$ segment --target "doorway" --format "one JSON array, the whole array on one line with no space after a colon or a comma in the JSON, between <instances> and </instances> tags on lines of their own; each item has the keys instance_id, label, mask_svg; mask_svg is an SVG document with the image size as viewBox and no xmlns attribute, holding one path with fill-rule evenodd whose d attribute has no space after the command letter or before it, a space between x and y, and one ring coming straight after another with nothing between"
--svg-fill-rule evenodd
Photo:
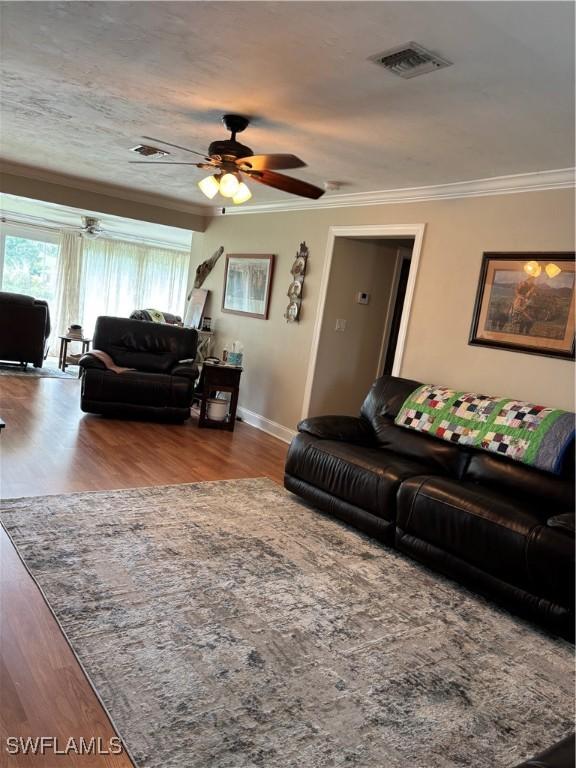
<instances>
[{"instance_id":1,"label":"doorway","mask_svg":"<svg viewBox=\"0 0 576 768\"><path fill-rule=\"evenodd\" d=\"M399 375L409 314L423 236L424 225L346 228L332 228L330 233L305 395L303 416L329 414L356 415L373 380L384 373Z\"/></svg>"}]
</instances>

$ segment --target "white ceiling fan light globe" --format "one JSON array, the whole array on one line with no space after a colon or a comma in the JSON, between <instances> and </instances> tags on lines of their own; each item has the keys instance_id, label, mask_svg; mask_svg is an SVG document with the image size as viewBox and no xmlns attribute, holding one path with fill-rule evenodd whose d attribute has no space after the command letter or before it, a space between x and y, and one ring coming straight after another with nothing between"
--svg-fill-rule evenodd
<instances>
[{"instance_id":1,"label":"white ceiling fan light globe","mask_svg":"<svg viewBox=\"0 0 576 768\"><path fill-rule=\"evenodd\" d=\"M215 176L208 176L198 182L198 186L204 195L209 199L213 199L218 192L220 188L218 180Z\"/></svg>"},{"instance_id":2,"label":"white ceiling fan light globe","mask_svg":"<svg viewBox=\"0 0 576 768\"><path fill-rule=\"evenodd\" d=\"M240 182L240 183L236 192L232 199L234 204L241 204L252 198L252 194L248 186L244 182Z\"/></svg>"},{"instance_id":3,"label":"white ceiling fan light globe","mask_svg":"<svg viewBox=\"0 0 576 768\"><path fill-rule=\"evenodd\" d=\"M239 179L237 177L234 173L225 173L220 180L220 186L219 190L221 195L228 198L233 198L237 192L240 185Z\"/></svg>"}]
</instances>

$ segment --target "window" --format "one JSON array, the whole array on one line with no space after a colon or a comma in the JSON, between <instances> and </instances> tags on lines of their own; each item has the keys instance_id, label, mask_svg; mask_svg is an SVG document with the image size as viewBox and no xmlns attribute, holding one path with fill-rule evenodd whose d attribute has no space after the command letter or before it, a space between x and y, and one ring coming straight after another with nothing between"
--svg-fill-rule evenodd
<instances>
[{"instance_id":1,"label":"window","mask_svg":"<svg viewBox=\"0 0 576 768\"><path fill-rule=\"evenodd\" d=\"M102 315L129 316L133 310L151 308L179 315L184 311L190 256L189 252L163 249L138 243L101 238L96 240L84 240L82 246L82 259L79 303L81 322L88 334L92 334L97 316Z\"/></svg>"},{"instance_id":2,"label":"window","mask_svg":"<svg viewBox=\"0 0 576 768\"><path fill-rule=\"evenodd\" d=\"M66 247L64 234L70 235L74 230L52 231L26 225L4 224L0 232L0 289L7 292L26 294L48 302L52 321L52 352L54 352L54 341L72 323L81 323L87 336L93 333L97 316L105 314L128 317L134 309L152 308L182 316L185 305L190 256L189 251L155 247L145 243L102 238L94 240L80 239L77 234Z\"/></svg>"},{"instance_id":3,"label":"window","mask_svg":"<svg viewBox=\"0 0 576 768\"><path fill-rule=\"evenodd\" d=\"M58 255L58 243L46 240L12 234L6 234L3 239L4 243L2 267L1 284L3 291L24 294L51 302L54 297L56 282Z\"/></svg>"}]
</instances>

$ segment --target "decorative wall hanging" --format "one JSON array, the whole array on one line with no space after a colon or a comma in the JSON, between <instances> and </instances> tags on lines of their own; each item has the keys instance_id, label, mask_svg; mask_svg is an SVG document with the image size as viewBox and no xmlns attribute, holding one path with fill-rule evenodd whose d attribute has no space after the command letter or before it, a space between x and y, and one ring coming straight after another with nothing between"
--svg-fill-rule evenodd
<instances>
[{"instance_id":1,"label":"decorative wall hanging","mask_svg":"<svg viewBox=\"0 0 576 768\"><path fill-rule=\"evenodd\" d=\"M200 264L196 270L195 282L194 283L194 288L201 288L204 282L223 253L224 251L224 247L220 246L211 257ZM190 300L191 296L191 292L187 298Z\"/></svg>"},{"instance_id":2,"label":"decorative wall hanging","mask_svg":"<svg viewBox=\"0 0 576 768\"><path fill-rule=\"evenodd\" d=\"M268 315L270 292L274 262L274 255L259 255L227 254L224 284L222 311L230 313L246 315L263 319L267 319Z\"/></svg>"},{"instance_id":3,"label":"decorative wall hanging","mask_svg":"<svg viewBox=\"0 0 576 768\"><path fill-rule=\"evenodd\" d=\"M288 322L299 322L300 314L302 300L303 286L309 253L308 247L302 242L291 270L292 280L287 293L290 300L284 316Z\"/></svg>"},{"instance_id":4,"label":"decorative wall hanging","mask_svg":"<svg viewBox=\"0 0 576 768\"><path fill-rule=\"evenodd\" d=\"M539 253L484 253L483 258L469 342L471 344L542 355L573 359L575 346L574 322L575 316L575 252L543 252Z\"/></svg>"}]
</instances>

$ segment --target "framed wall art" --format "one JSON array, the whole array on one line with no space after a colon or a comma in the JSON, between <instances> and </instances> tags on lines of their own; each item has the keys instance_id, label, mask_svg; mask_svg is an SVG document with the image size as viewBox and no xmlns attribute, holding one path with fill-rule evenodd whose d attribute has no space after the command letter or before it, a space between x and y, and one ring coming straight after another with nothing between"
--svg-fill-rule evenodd
<instances>
[{"instance_id":1,"label":"framed wall art","mask_svg":"<svg viewBox=\"0 0 576 768\"><path fill-rule=\"evenodd\" d=\"M227 254L226 259L222 311L237 314L263 319L267 319L269 307L270 293L274 264L274 255Z\"/></svg>"},{"instance_id":2,"label":"framed wall art","mask_svg":"<svg viewBox=\"0 0 576 768\"><path fill-rule=\"evenodd\" d=\"M482 262L469 342L471 344L555 357L574 359L575 281L575 254L571 252L524 252L520 253L484 253Z\"/></svg>"}]
</instances>

